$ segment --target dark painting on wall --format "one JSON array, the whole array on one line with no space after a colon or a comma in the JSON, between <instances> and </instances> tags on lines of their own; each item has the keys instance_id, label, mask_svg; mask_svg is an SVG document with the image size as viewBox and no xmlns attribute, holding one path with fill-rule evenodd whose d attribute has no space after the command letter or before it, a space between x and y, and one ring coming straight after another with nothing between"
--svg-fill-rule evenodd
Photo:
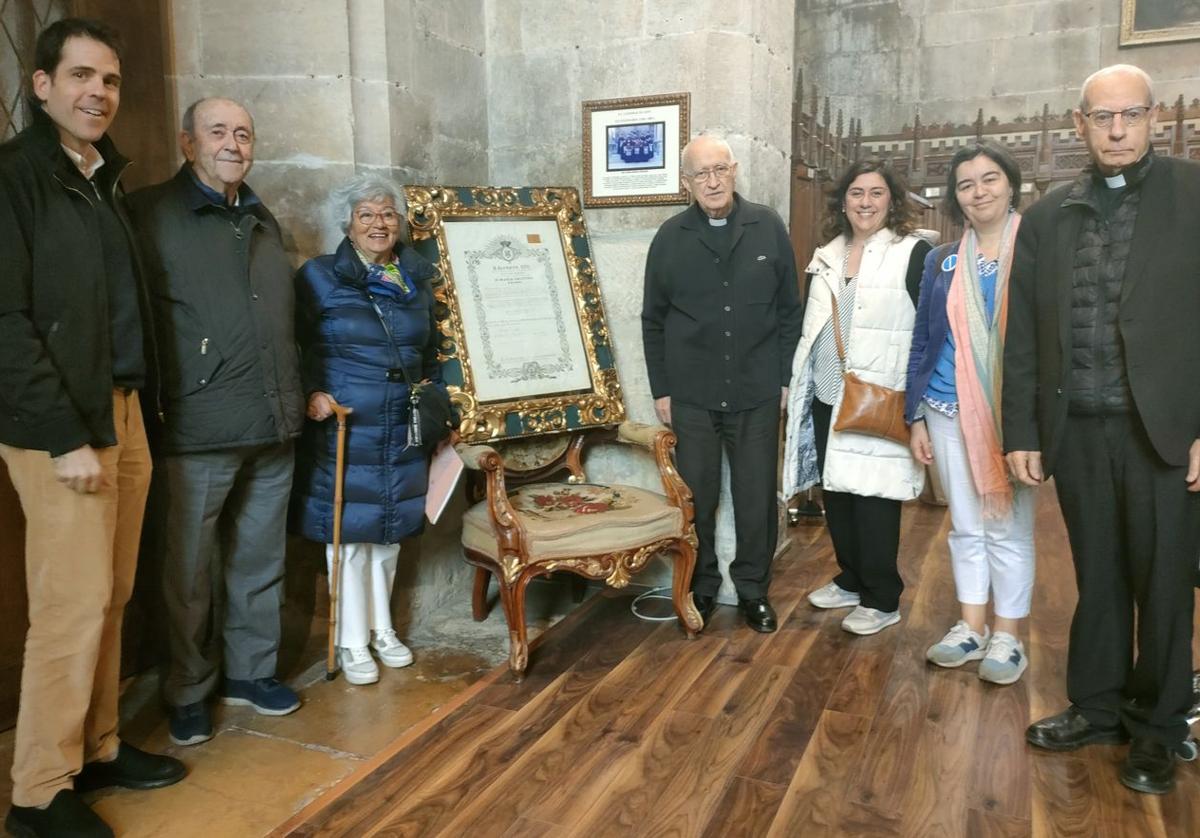
<instances>
[{"instance_id":1,"label":"dark painting on wall","mask_svg":"<svg viewBox=\"0 0 1200 838\"><path fill-rule=\"evenodd\" d=\"M1120 42L1121 47L1200 39L1200 0L1121 0L1121 19Z\"/></svg>"}]
</instances>

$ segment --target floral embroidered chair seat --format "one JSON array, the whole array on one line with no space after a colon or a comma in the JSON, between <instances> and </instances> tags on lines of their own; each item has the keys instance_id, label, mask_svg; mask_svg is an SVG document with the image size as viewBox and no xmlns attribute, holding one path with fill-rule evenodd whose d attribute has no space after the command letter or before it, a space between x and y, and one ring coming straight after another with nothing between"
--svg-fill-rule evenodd
<instances>
[{"instance_id":1,"label":"floral embroidered chair seat","mask_svg":"<svg viewBox=\"0 0 1200 838\"><path fill-rule=\"evenodd\" d=\"M696 553L691 492L676 472L671 456L676 436L664 427L625 422L616 431L617 441L647 447L655 456L665 495L631 486L588 483L582 464L582 450L588 440L604 434L589 432L559 438L549 456L522 463L519 456L504 457L492 446L460 444L457 449L469 468L480 472L486 480L486 496L464 514L462 539L465 559L476 567L473 597L474 618L481 621L487 615L487 589L491 575L497 578L510 636L510 670L520 679L529 661L524 597L529 580L563 569L620 589L658 553L674 555L673 599L675 611L689 636L694 636L703 625L691 599L690 586ZM545 478L567 472L567 482L545 482Z\"/></svg>"}]
</instances>

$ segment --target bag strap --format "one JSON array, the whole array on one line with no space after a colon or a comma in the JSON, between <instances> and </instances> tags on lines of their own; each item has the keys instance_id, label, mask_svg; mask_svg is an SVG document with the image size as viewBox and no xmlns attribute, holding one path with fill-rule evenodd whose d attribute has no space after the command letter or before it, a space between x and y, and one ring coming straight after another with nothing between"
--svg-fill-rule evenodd
<instances>
[{"instance_id":1,"label":"bag strap","mask_svg":"<svg viewBox=\"0 0 1200 838\"><path fill-rule=\"evenodd\" d=\"M844 372L846 364L845 353L840 325L840 314L837 300L839 293L845 282L850 252L848 244L842 262L841 273L839 281L831 296L832 310L832 325L839 359Z\"/></svg>"}]
</instances>

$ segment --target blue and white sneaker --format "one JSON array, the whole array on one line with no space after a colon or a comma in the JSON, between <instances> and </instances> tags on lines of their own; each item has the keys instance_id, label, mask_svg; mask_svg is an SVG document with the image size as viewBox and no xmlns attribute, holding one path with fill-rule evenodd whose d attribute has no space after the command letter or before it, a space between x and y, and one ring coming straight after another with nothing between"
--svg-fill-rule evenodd
<instances>
[{"instance_id":1,"label":"blue and white sneaker","mask_svg":"<svg viewBox=\"0 0 1200 838\"><path fill-rule=\"evenodd\" d=\"M220 700L225 705L250 705L259 714L276 716L289 714L299 708L301 704L299 696L291 689L274 678L263 678L251 680L241 680L225 678L223 692Z\"/></svg>"},{"instance_id":2,"label":"blue and white sneaker","mask_svg":"<svg viewBox=\"0 0 1200 838\"><path fill-rule=\"evenodd\" d=\"M980 679L1001 685L1007 685L1017 682L1026 669L1028 662L1023 645L1011 634L998 631L993 635L985 656L980 665L978 674Z\"/></svg>"},{"instance_id":3,"label":"blue and white sneaker","mask_svg":"<svg viewBox=\"0 0 1200 838\"><path fill-rule=\"evenodd\" d=\"M959 620L949 631L942 640L928 649L926 654L927 660L937 665L948 668L956 668L968 662L982 659L986 654L991 633L985 625L985 633L981 635L971 629L967 621Z\"/></svg>"}]
</instances>

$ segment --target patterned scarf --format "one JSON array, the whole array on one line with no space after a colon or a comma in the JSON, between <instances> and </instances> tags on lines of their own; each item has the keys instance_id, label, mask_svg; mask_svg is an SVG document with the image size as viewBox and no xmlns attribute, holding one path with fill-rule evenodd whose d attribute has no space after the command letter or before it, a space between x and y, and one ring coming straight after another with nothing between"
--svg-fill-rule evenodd
<instances>
[{"instance_id":1,"label":"patterned scarf","mask_svg":"<svg viewBox=\"0 0 1200 838\"><path fill-rule=\"evenodd\" d=\"M971 472L985 518L994 520L1006 517L1011 509L1013 491L1001 448L1001 393L1005 330L1008 310L1008 281L1020 216L1011 212L1002 235L996 280L994 313L989 321L980 283L976 232L969 227L960 243L956 265L947 300L947 314L955 345L956 386L960 408L959 417Z\"/></svg>"},{"instance_id":2,"label":"patterned scarf","mask_svg":"<svg viewBox=\"0 0 1200 838\"><path fill-rule=\"evenodd\" d=\"M369 259L355 246L351 243L357 255L367 271L367 277L368 287L386 296L406 299L413 294L414 288L399 267L398 261L394 259L383 266Z\"/></svg>"}]
</instances>

